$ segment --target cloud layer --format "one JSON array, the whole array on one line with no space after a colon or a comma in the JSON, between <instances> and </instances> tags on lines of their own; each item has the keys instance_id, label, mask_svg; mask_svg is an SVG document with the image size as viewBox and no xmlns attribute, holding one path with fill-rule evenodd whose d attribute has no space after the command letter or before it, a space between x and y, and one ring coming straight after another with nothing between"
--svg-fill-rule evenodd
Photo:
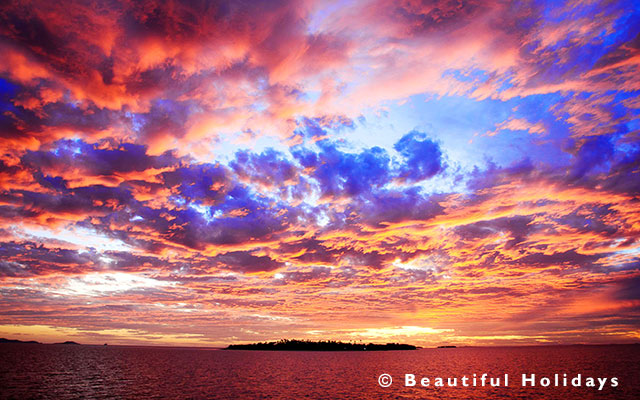
<instances>
[{"instance_id":1,"label":"cloud layer","mask_svg":"<svg viewBox=\"0 0 640 400\"><path fill-rule=\"evenodd\" d=\"M627 2L432 2L374 0L347 2L200 2L182 1L9 2L0 6L0 237L0 334L42 339L72 336L86 342L212 344L282 338L386 338L428 344L627 342L639 339L640 220L639 75L640 53L638 10Z\"/></svg>"}]
</instances>

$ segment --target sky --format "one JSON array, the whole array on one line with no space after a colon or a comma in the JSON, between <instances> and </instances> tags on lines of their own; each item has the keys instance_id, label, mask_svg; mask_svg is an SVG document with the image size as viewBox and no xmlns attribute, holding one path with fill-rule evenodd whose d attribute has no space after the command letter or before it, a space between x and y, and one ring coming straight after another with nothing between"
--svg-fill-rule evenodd
<instances>
[{"instance_id":1,"label":"sky","mask_svg":"<svg viewBox=\"0 0 640 400\"><path fill-rule=\"evenodd\" d=\"M633 1L469 1L465 0L267 1L20 1L1 2L0 14L0 337L48 342L72 340L84 343L213 346L288 338L410 343L418 345L499 345L639 342L640 338L640 3Z\"/></svg>"}]
</instances>

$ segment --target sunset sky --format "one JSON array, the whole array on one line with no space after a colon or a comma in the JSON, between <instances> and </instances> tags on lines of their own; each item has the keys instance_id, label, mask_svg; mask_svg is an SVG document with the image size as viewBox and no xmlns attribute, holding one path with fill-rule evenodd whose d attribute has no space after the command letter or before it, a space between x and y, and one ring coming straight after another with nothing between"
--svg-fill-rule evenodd
<instances>
[{"instance_id":1,"label":"sunset sky","mask_svg":"<svg viewBox=\"0 0 640 400\"><path fill-rule=\"evenodd\" d=\"M416 344L497 345L568 343L624 343L640 341L640 9L637 1L305 1L110 1L7 1L0 8L0 337L49 342L67 340L89 343L214 346L285 338L332 339Z\"/></svg>"}]
</instances>

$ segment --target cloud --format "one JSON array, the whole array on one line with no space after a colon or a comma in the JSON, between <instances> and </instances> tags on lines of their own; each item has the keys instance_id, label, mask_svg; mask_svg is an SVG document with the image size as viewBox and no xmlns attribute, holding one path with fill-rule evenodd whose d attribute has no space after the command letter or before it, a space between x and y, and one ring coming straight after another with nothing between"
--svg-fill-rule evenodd
<instances>
[{"instance_id":1,"label":"cloud","mask_svg":"<svg viewBox=\"0 0 640 400\"><path fill-rule=\"evenodd\" d=\"M524 131L528 132L532 134L542 134L546 133L546 129L542 123L533 124L528 121L524 119L510 119L497 125L495 130L487 133L487 135L492 136L497 134L502 131L506 130L515 131Z\"/></svg>"},{"instance_id":2,"label":"cloud","mask_svg":"<svg viewBox=\"0 0 640 400\"><path fill-rule=\"evenodd\" d=\"M400 139L394 146L394 149L400 153L405 160L404 165L400 168L399 177L410 182L418 181L430 178L444 170L444 164L442 160L442 153L438 144L427 138L426 134L416 131L411 131Z\"/></svg>"},{"instance_id":3,"label":"cloud","mask_svg":"<svg viewBox=\"0 0 640 400\"><path fill-rule=\"evenodd\" d=\"M339 198L345 196L350 197L358 195L370 190L374 187L387 183L390 173L390 159L386 151L378 147L374 147L355 154L343 152L334 143L327 141L318 142L319 152L314 152L305 148L295 149L293 153L294 158L301 164L303 168L311 170L310 176L317 181L323 199Z\"/></svg>"},{"instance_id":4,"label":"cloud","mask_svg":"<svg viewBox=\"0 0 640 400\"><path fill-rule=\"evenodd\" d=\"M534 343L637 341L638 302L630 293L637 287L639 242L637 202L640 195L638 129L638 11L628 2L569 2L561 4L461 1L359 1L342 4L311 1L249 2L44 2L38 0L0 5L0 167L0 316L9 323L48 335L74 334L89 339L218 345L291 336L339 335L336 339L399 337L427 345L456 340L461 344ZM86 305L86 295L101 301ZM429 315L429 328L418 322Z\"/></svg>"},{"instance_id":5,"label":"cloud","mask_svg":"<svg viewBox=\"0 0 640 400\"><path fill-rule=\"evenodd\" d=\"M231 252L219 255L215 257L216 261L222 264L227 268L237 271L246 272L270 271L279 268L283 263L279 263L267 256L259 256L253 255L247 252L235 251L237 252Z\"/></svg>"},{"instance_id":6,"label":"cloud","mask_svg":"<svg viewBox=\"0 0 640 400\"><path fill-rule=\"evenodd\" d=\"M241 179L245 179L254 184L264 185L267 189L274 189L280 186L287 186L296 183L299 178L299 174L297 166L288 160L285 154L280 153L272 149L268 149L260 154L255 154L247 150L243 150L236 153L236 159L230 163L230 166Z\"/></svg>"},{"instance_id":7,"label":"cloud","mask_svg":"<svg viewBox=\"0 0 640 400\"><path fill-rule=\"evenodd\" d=\"M2 268L3 277L24 277L40 275L82 273L93 270L97 267L97 260L98 256L94 253L80 253L74 250L61 248L50 248L34 242L3 242L0 251L3 259Z\"/></svg>"},{"instance_id":8,"label":"cloud","mask_svg":"<svg viewBox=\"0 0 640 400\"><path fill-rule=\"evenodd\" d=\"M122 174L133 172L141 172L151 168L160 169L176 165L179 161L169 153L159 156L148 156L146 146L129 143L124 143L113 146L107 143L93 145L77 140L61 140L53 143L53 150L47 151L27 151L22 158L23 164L51 175L62 174L69 174L77 171L84 175L97 176L106 176Z\"/></svg>"}]
</instances>

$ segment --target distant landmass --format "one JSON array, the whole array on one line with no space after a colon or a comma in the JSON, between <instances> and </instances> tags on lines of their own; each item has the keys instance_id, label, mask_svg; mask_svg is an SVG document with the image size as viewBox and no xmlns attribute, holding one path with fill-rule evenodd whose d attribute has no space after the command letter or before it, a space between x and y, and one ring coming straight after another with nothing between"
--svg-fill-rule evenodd
<instances>
[{"instance_id":1,"label":"distant landmass","mask_svg":"<svg viewBox=\"0 0 640 400\"><path fill-rule=\"evenodd\" d=\"M39 344L43 344L43 343L35 341L24 341L13 339L0 338L0 343L14 343ZM64 342L59 343L55 343L53 344L62 345L79 345L81 344L73 341L66 341Z\"/></svg>"},{"instance_id":2,"label":"distant landmass","mask_svg":"<svg viewBox=\"0 0 640 400\"><path fill-rule=\"evenodd\" d=\"M334 341L289 340L284 340L269 342L262 342L250 344L241 344L229 345L225 350L263 350L286 351L374 351L397 350L416 350L418 347L412 345L395 343L379 344L374 344L354 343Z\"/></svg>"},{"instance_id":3,"label":"distant landmass","mask_svg":"<svg viewBox=\"0 0 640 400\"><path fill-rule=\"evenodd\" d=\"M40 342L34 341L24 341L12 339L0 338L0 343L20 343L37 344L41 344Z\"/></svg>"},{"instance_id":4,"label":"distant landmass","mask_svg":"<svg viewBox=\"0 0 640 400\"><path fill-rule=\"evenodd\" d=\"M436 347L438 348L456 348L456 346L454 345L443 345L441 346Z\"/></svg>"}]
</instances>

